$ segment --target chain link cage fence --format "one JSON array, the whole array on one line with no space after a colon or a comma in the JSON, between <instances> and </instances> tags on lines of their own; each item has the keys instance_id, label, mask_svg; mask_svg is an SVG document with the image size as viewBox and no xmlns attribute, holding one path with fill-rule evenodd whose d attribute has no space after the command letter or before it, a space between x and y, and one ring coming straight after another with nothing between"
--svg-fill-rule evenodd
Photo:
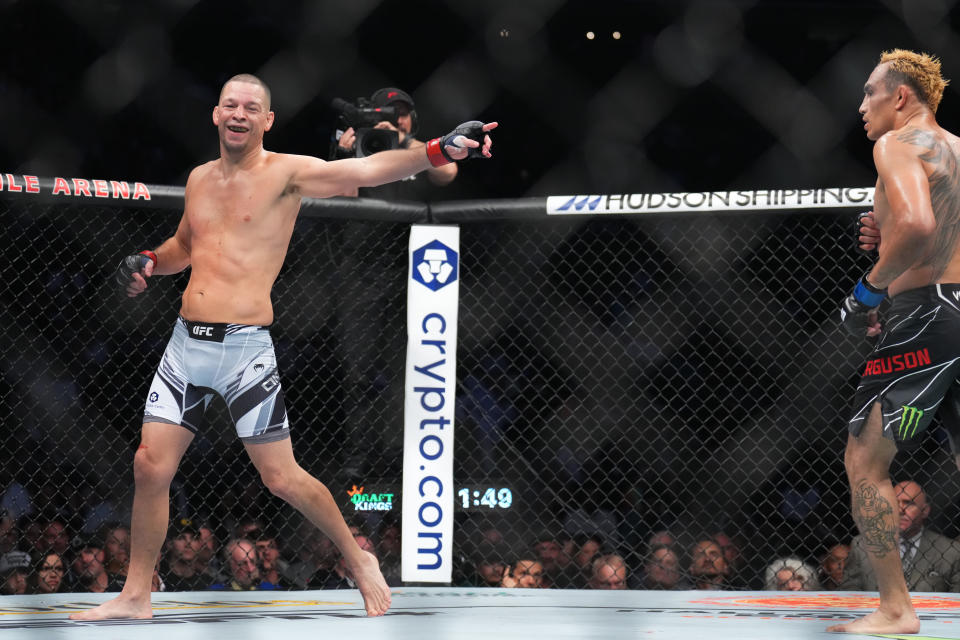
<instances>
[{"instance_id":1,"label":"chain link cage fence","mask_svg":"<svg viewBox=\"0 0 960 640\"><path fill-rule=\"evenodd\" d=\"M601 586L591 565L623 561L629 588L649 588L661 569L688 588L713 572L717 588L760 589L769 563L793 555L816 569L835 544L849 544L854 533L842 460L850 402L870 344L848 337L837 325L838 302L871 261L853 250L852 213L845 211L513 218L510 200L484 203L493 216L461 224L461 282L455 451L456 504L454 585L500 585L503 572L525 574L522 559L541 562L544 584L555 588ZM106 550L106 566L121 574L133 491L132 460L138 441L145 396L175 320L187 274L153 278L146 293L132 300L120 295L112 275L121 256L162 242L177 227L179 209L2 200L2 335L0 405L4 427L0 437L3 552L56 550L69 564L64 589L85 590L91 581L81 565L87 545ZM408 222L370 215L378 202L360 199L348 218L302 213L274 293L276 319L272 327L297 460L330 488L356 533L377 552L389 581L400 585L398 560ZM276 568L286 588L336 586L336 555L322 535L264 488L238 440L222 400L215 399L172 484L170 501L171 529L158 574L173 586L172 564L187 558L213 583L230 567L227 556L209 555L235 536L276 545L279 557L264 551L256 558L264 575ZM958 479L943 430L938 425L918 450L898 454L891 476L920 483L932 507L927 524L949 538L958 536ZM189 532L205 544L174 545Z\"/></svg>"}]
</instances>

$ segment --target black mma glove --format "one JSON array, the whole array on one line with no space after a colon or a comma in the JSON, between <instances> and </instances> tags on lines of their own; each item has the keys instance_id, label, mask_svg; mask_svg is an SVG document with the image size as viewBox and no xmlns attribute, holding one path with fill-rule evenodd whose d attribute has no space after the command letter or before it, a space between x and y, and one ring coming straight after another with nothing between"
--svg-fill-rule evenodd
<instances>
[{"instance_id":1,"label":"black mma glove","mask_svg":"<svg viewBox=\"0 0 960 640\"><path fill-rule=\"evenodd\" d=\"M143 276L143 270L146 266L149 260L153 260L155 267L158 262L156 254L152 251L146 250L137 254L128 256L123 259L119 265L116 272L116 280L122 291L126 291L127 286L132 282L134 273L139 273Z\"/></svg>"},{"instance_id":2,"label":"black mma glove","mask_svg":"<svg viewBox=\"0 0 960 640\"><path fill-rule=\"evenodd\" d=\"M481 151L484 140L483 122L478 121L469 121L459 125L451 132L443 137L430 140L426 145L426 152L431 163L435 168L455 161L446 151L446 147L467 148L463 143L463 139L471 139L477 141L481 146L474 148L468 148L468 156L464 159L483 157Z\"/></svg>"},{"instance_id":3,"label":"black mma glove","mask_svg":"<svg viewBox=\"0 0 960 640\"><path fill-rule=\"evenodd\" d=\"M843 301L840 311L841 321L848 332L854 336L863 337L869 324L868 314L879 306L887 294L887 289L879 289L869 283L864 275L858 282L853 290Z\"/></svg>"}]
</instances>

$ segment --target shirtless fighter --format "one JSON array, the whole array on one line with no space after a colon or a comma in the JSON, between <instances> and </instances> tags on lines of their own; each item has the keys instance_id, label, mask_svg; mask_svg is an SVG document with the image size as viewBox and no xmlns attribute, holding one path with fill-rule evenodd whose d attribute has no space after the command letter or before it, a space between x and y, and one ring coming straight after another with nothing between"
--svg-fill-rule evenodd
<instances>
[{"instance_id":1,"label":"shirtless fighter","mask_svg":"<svg viewBox=\"0 0 960 640\"><path fill-rule=\"evenodd\" d=\"M860 248L878 250L876 262L841 305L841 320L854 336L879 336L856 391L844 462L851 489L853 517L861 534L862 546L877 577L880 600L878 610L850 623L831 627L829 631L894 634L915 633L921 628L903 577L898 536L900 511L888 471L897 450L917 443L939 408L947 428L957 429L957 379L960 374L960 242L960 139L939 126L934 117L947 83L941 76L941 63L930 55L901 50L885 52L867 80L860 109L867 137L874 141L873 156L878 175L873 215L861 221ZM892 303L881 324L876 309L889 294ZM954 445L960 444L956 431L950 435Z\"/></svg>"},{"instance_id":2,"label":"shirtless fighter","mask_svg":"<svg viewBox=\"0 0 960 640\"><path fill-rule=\"evenodd\" d=\"M334 196L359 187L381 185L445 163L472 157L491 157L489 134L498 124L471 121L417 149L385 151L371 156L328 162L312 157L276 153L263 149L263 137L274 122L269 89L259 78L247 74L235 76L224 85L212 116L219 133L220 158L194 168L186 182L184 214L174 235L154 250L125 257L116 276L130 297L145 291L149 277L177 273L192 267L173 332L150 389L146 403L141 444L134 457L135 493L132 518L132 545L128 577L120 595L98 607L71 615L71 619L150 618L150 580L167 530L170 483L198 427L212 390L224 397L241 440L267 488L300 511L337 545L355 579L369 616L384 615L392 599L374 556L358 547L328 489L295 462L269 328L274 316L269 293L283 263L302 199Z\"/></svg>"}]
</instances>

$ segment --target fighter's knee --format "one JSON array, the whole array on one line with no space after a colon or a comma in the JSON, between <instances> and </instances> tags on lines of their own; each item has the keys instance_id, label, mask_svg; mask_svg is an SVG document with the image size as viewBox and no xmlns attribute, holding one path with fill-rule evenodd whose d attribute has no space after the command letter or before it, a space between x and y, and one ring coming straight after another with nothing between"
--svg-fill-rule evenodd
<instances>
[{"instance_id":1,"label":"fighter's knee","mask_svg":"<svg viewBox=\"0 0 960 640\"><path fill-rule=\"evenodd\" d=\"M294 496L296 488L296 483L289 473L277 470L261 471L261 478L264 484L272 494L288 502Z\"/></svg>"},{"instance_id":2,"label":"fighter's knee","mask_svg":"<svg viewBox=\"0 0 960 640\"><path fill-rule=\"evenodd\" d=\"M134 477L136 484L140 486L149 485L155 485L169 483L172 479L175 469L171 471L155 454L151 452L145 447L140 447L135 454L133 467L134 469Z\"/></svg>"}]
</instances>

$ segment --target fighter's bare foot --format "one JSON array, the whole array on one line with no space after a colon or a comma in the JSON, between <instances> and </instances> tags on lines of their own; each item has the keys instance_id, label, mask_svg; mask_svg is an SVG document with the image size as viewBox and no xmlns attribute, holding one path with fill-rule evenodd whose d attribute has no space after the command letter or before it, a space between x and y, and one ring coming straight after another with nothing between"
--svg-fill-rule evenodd
<instances>
[{"instance_id":1,"label":"fighter's bare foot","mask_svg":"<svg viewBox=\"0 0 960 640\"><path fill-rule=\"evenodd\" d=\"M143 601L125 597L121 595L94 608L74 613L68 617L73 620L133 619L147 619L152 618L152 610L149 598Z\"/></svg>"},{"instance_id":2,"label":"fighter's bare foot","mask_svg":"<svg viewBox=\"0 0 960 640\"><path fill-rule=\"evenodd\" d=\"M366 611L368 616L381 616L385 614L391 605L391 596L390 591L380 570L378 561L374 555L364 550L359 565L351 567L351 571L363 598Z\"/></svg>"},{"instance_id":3,"label":"fighter's bare foot","mask_svg":"<svg viewBox=\"0 0 960 640\"><path fill-rule=\"evenodd\" d=\"M898 616L892 616L878 610L850 623L831 626L826 630L830 632L855 633L864 634L873 633L894 634L892 633L909 634L917 633L920 628L920 621L912 610Z\"/></svg>"}]
</instances>

